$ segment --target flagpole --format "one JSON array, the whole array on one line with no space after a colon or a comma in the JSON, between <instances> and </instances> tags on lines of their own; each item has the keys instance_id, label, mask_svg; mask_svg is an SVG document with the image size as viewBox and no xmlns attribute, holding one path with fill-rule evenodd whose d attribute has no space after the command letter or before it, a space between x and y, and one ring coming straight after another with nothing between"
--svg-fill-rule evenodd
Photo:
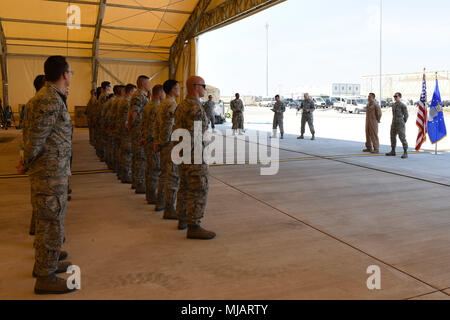
<instances>
[{"instance_id":1,"label":"flagpole","mask_svg":"<svg viewBox=\"0 0 450 320\"><path fill-rule=\"evenodd\" d=\"M438 142L436 142L435 147L435 155L438 155L437 149L438 151L437 146ZM437 72L435 73L436 77L436 81L438 81L438 73Z\"/></svg>"}]
</instances>

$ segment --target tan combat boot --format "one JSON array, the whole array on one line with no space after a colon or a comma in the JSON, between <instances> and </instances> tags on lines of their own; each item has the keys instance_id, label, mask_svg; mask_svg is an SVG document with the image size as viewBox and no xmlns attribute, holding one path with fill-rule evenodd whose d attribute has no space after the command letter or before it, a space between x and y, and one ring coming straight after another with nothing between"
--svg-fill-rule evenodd
<instances>
[{"instance_id":1,"label":"tan combat boot","mask_svg":"<svg viewBox=\"0 0 450 320\"><path fill-rule=\"evenodd\" d=\"M70 265L72 265L71 262L65 261L58 261L58 264L57 269L55 272L55 274L61 273L65 273ZM35 271L35 265L33 269L32 276L35 278L39 277L38 276Z\"/></svg>"},{"instance_id":2,"label":"tan combat boot","mask_svg":"<svg viewBox=\"0 0 450 320\"><path fill-rule=\"evenodd\" d=\"M199 224L190 224L188 225L187 238L190 239L198 239L207 240L215 238L216 234L214 232L203 229Z\"/></svg>"},{"instance_id":3,"label":"tan combat boot","mask_svg":"<svg viewBox=\"0 0 450 320\"><path fill-rule=\"evenodd\" d=\"M60 294L69 293L74 291L77 289L69 289L67 286L67 282L65 279L57 277L55 274L51 274L51 275L43 277L38 277L36 280L34 291L37 294Z\"/></svg>"},{"instance_id":4,"label":"tan combat boot","mask_svg":"<svg viewBox=\"0 0 450 320\"><path fill-rule=\"evenodd\" d=\"M407 159L408 158L408 154L407 149L404 149L404 154L400 157L403 159Z\"/></svg>"},{"instance_id":5,"label":"tan combat boot","mask_svg":"<svg viewBox=\"0 0 450 320\"><path fill-rule=\"evenodd\" d=\"M384 154L387 156L396 156L396 153L394 148L392 148L391 152Z\"/></svg>"}]
</instances>

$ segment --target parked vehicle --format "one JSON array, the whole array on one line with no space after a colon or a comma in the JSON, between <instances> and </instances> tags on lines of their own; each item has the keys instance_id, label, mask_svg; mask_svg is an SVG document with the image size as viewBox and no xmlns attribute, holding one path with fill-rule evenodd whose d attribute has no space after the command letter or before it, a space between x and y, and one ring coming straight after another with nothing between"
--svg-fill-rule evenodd
<instances>
[{"instance_id":1,"label":"parked vehicle","mask_svg":"<svg viewBox=\"0 0 450 320\"><path fill-rule=\"evenodd\" d=\"M259 104L260 107L272 107L275 103L276 102L274 98L275 97L264 97Z\"/></svg>"},{"instance_id":2,"label":"parked vehicle","mask_svg":"<svg viewBox=\"0 0 450 320\"><path fill-rule=\"evenodd\" d=\"M346 100L346 103L345 107L346 111L350 113L354 113L358 114L362 112L366 112L367 104L368 103L367 99L355 98L350 98Z\"/></svg>"},{"instance_id":3,"label":"parked vehicle","mask_svg":"<svg viewBox=\"0 0 450 320\"><path fill-rule=\"evenodd\" d=\"M300 107L303 101L303 99L297 99L299 100L294 100L295 106L292 106L291 104L290 108L292 109L296 108L295 109L301 108Z\"/></svg>"},{"instance_id":4,"label":"parked vehicle","mask_svg":"<svg viewBox=\"0 0 450 320\"><path fill-rule=\"evenodd\" d=\"M312 97L312 99L316 108L326 108L326 103L324 99L320 97Z\"/></svg>"},{"instance_id":5,"label":"parked vehicle","mask_svg":"<svg viewBox=\"0 0 450 320\"><path fill-rule=\"evenodd\" d=\"M345 111L346 104L346 100L348 99L341 97L334 97L332 98L333 104L333 108L341 113Z\"/></svg>"},{"instance_id":6,"label":"parked vehicle","mask_svg":"<svg viewBox=\"0 0 450 320\"><path fill-rule=\"evenodd\" d=\"M283 102L284 103L286 104L286 107L291 108L296 108L297 106L297 104L295 100L291 98L286 98L288 99L284 99Z\"/></svg>"},{"instance_id":7,"label":"parked vehicle","mask_svg":"<svg viewBox=\"0 0 450 320\"><path fill-rule=\"evenodd\" d=\"M332 99L330 98L324 98L326 105L327 108L334 106L333 105Z\"/></svg>"},{"instance_id":8,"label":"parked vehicle","mask_svg":"<svg viewBox=\"0 0 450 320\"><path fill-rule=\"evenodd\" d=\"M215 124L222 124L225 122L226 118L225 114L226 114L225 110L225 106L224 102L220 100L219 102L215 103L215 109L214 107L215 115Z\"/></svg>"}]
</instances>

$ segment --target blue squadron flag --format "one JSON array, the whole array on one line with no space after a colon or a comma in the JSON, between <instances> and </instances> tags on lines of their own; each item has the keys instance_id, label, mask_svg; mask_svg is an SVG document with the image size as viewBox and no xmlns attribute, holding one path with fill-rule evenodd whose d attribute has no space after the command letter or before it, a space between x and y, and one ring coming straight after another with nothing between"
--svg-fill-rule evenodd
<instances>
[{"instance_id":1,"label":"blue squadron flag","mask_svg":"<svg viewBox=\"0 0 450 320\"><path fill-rule=\"evenodd\" d=\"M428 120L428 133L431 143L435 144L441 140L446 137L447 133L445 124L441 98L438 83L438 79L436 79L436 85L431 104L430 104Z\"/></svg>"}]
</instances>

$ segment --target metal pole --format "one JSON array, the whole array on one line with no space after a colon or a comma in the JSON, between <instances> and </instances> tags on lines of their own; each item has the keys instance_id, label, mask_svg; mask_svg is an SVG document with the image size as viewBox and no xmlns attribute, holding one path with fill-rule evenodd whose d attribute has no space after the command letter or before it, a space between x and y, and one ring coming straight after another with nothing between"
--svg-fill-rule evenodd
<instances>
[{"instance_id":1,"label":"metal pole","mask_svg":"<svg viewBox=\"0 0 450 320\"><path fill-rule=\"evenodd\" d=\"M380 0L380 105L381 107L382 93L383 95L382 86L382 33L383 7L383 0Z\"/></svg>"},{"instance_id":2,"label":"metal pole","mask_svg":"<svg viewBox=\"0 0 450 320\"><path fill-rule=\"evenodd\" d=\"M269 23L267 22L265 26L266 28L266 97L269 96L269 56Z\"/></svg>"}]
</instances>

